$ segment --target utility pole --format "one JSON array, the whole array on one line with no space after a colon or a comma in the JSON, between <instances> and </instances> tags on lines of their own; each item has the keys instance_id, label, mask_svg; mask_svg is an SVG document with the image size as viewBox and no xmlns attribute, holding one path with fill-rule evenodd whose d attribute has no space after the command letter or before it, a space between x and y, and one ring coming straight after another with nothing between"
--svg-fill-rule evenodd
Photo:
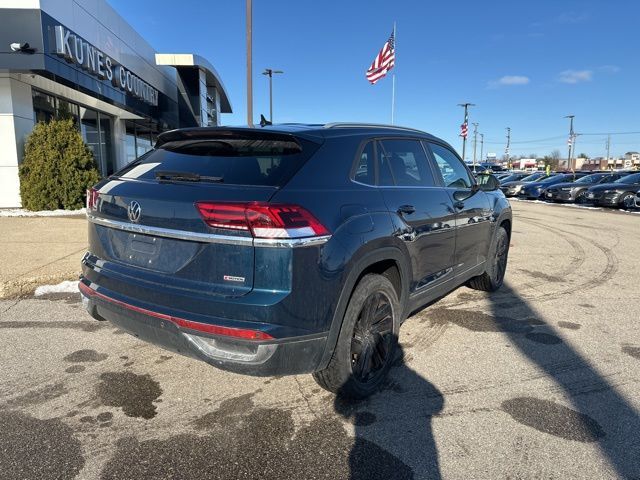
<instances>
[{"instance_id":1,"label":"utility pole","mask_svg":"<svg viewBox=\"0 0 640 480\"><path fill-rule=\"evenodd\" d=\"M610 145L611 135L609 134L607 138L606 146L606 150L607 168L609 164L610 152Z\"/></svg>"},{"instance_id":2,"label":"utility pole","mask_svg":"<svg viewBox=\"0 0 640 480\"><path fill-rule=\"evenodd\" d=\"M246 0L246 34L247 56L246 60L247 88L247 123L249 127L253 127L253 102L252 79L252 0Z\"/></svg>"},{"instance_id":3,"label":"utility pole","mask_svg":"<svg viewBox=\"0 0 640 480\"><path fill-rule=\"evenodd\" d=\"M510 149L511 128L510 127L506 127L507 135L507 141L505 151L506 158L507 164L507 168L511 168L509 153Z\"/></svg>"},{"instance_id":4,"label":"utility pole","mask_svg":"<svg viewBox=\"0 0 640 480\"><path fill-rule=\"evenodd\" d=\"M473 122L474 128L474 144L473 163L474 167L476 164L477 141L478 129L478 127L479 123L475 122Z\"/></svg>"},{"instance_id":5,"label":"utility pole","mask_svg":"<svg viewBox=\"0 0 640 480\"><path fill-rule=\"evenodd\" d=\"M476 105L468 102L457 105L464 108L464 120L461 126L461 131L460 135L463 139L462 156L462 160L465 161L466 144L466 140L468 131L468 107Z\"/></svg>"},{"instance_id":6,"label":"utility pole","mask_svg":"<svg viewBox=\"0 0 640 480\"><path fill-rule=\"evenodd\" d=\"M273 74L280 74L285 73L281 70L274 70L267 67L264 72L262 72L263 75L267 75L269 78L269 102L270 110L269 108L270 116L269 121L273 124L273 107L272 84L272 80Z\"/></svg>"},{"instance_id":7,"label":"utility pole","mask_svg":"<svg viewBox=\"0 0 640 480\"><path fill-rule=\"evenodd\" d=\"M575 141L575 137L573 127L573 122L575 115L568 115L563 118L570 118L570 126L568 144L568 162L567 166L569 170L572 170L572 157L573 145Z\"/></svg>"},{"instance_id":8,"label":"utility pole","mask_svg":"<svg viewBox=\"0 0 640 480\"><path fill-rule=\"evenodd\" d=\"M484 158L483 156L483 152L484 134L482 133L480 133L481 141L481 145L480 160L482 164Z\"/></svg>"}]
</instances>

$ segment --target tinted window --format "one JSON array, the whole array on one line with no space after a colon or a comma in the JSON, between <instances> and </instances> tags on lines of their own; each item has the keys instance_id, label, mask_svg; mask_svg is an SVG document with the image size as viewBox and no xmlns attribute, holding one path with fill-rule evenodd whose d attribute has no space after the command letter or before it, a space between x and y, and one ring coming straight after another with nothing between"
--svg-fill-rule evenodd
<instances>
[{"instance_id":1,"label":"tinted window","mask_svg":"<svg viewBox=\"0 0 640 480\"><path fill-rule=\"evenodd\" d=\"M532 174L521 179L523 180L520 181L525 182L531 182L537 180L541 178L546 177L546 174L539 172Z\"/></svg>"},{"instance_id":2,"label":"tinted window","mask_svg":"<svg viewBox=\"0 0 640 480\"><path fill-rule=\"evenodd\" d=\"M466 168L457 156L452 152L446 148L436 144L429 144L435 160L442 177L445 186L453 188L470 188L473 183Z\"/></svg>"},{"instance_id":3,"label":"tinted window","mask_svg":"<svg viewBox=\"0 0 640 480\"><path fill-rule=\"evenodd\" d=\"M630 184L640 183L640 173L636 173L638 174L632 174L621 178L615 181L615 183L619 183Z\"/></svg>"},{"instance_id":4,"label":"tinted window","mask_svg":"<svg viewBox=\"0 0 640 480\"><path fill-rule=\"evenodd\" d=\"M413 186L434 186L435 184L428 162L426 155L420 142L416 140L397 140L383 140L379 141L380 172L380 185ZM393 183L389 183L390 179Z\"/></svg>"},{"instance_id":5,"label":"tinted window","mask_svg":"<svg viewBox=\"0 0 640 480\"><path fill-rule=\"evenodd\" d=\"M602 180L605 176L596 174L592 174L594 175L588 175L577 180L576 183L585 184L592 184L597 183Z\"/></svg>"},{"instance_id":6,"label":"tinted window","mask_svg":"<svg viewBox=\"0 0 640 480\"><path fill-rule=\"evenodd\" d=\"M299 143L293 140L277 140L233 137L220 139L212 138L193 140L182 140L169 142L141 157L116 174L123 178L155 179L157 172L182 172L207 177L221 178L223 184L232 184L266 186L280 186L287 182L316 150L318 145L303 140Z\"/></svg>"},{"instance_id":7,"label":"tinted window","mask_svg":"<svg viewBox=\"0 0 640 480\"><path fill-rule=\"evenodd\" d=\"M374 155L373 142L369 142L364 148L358 160L354 174L354 180L361 183L369 185L374 185L375 181L374 174Z\"/></svg>"}]
</instances>

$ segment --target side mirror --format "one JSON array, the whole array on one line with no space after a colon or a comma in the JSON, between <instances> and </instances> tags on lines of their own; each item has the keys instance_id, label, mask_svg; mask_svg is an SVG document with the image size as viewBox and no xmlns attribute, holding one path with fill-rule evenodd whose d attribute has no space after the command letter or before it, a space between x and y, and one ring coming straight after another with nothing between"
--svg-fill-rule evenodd
<instances>
[{"instance_id":1,"label":"side mirror","mask_svg":"<svg viewBox=\"0 0 640 480\"><path fill-rule=\"evenodd\" d=\"M477 175L477 180L479 188L484 191L494 191L498 189L500 184L496 177L490 174Z\"/></svg>"}]
</instances>

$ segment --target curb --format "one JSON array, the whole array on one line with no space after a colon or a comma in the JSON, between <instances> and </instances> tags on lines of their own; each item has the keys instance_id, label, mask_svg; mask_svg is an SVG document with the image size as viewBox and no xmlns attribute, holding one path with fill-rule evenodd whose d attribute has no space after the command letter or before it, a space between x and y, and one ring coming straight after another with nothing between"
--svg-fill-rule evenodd
<instances>
[{"instance_id":1,"label":"curb","mask_svg":"<svg viewBox=\"0 0 640 480\"><path fill-rule=\"evenodd\" d=\"M3 300L32 295L38 286L52 284L56 284L66 280L77 280L80 274L80 271L69 271L60 273L30 277L23 277L16 279L7 281L0 283L0 300Z\"/></svg>"}]
</instances>

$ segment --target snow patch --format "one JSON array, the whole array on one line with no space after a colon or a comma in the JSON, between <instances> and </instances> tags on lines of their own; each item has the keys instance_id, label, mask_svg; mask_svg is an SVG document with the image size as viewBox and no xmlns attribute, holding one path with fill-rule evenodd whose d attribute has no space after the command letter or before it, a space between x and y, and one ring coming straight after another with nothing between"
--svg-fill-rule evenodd
<instances>
[{"instance_id":1,"label":"snow patch","mask_svg":"<svg viewBox=\"0 0 640 480\"><path fill-rule=\"evenodd\" d=\"M56 285L45 285L37 287L35 291L35 295L36 297L45 295L49 294L60 293L78 293L78 281L64 281Z\"/></svg>"},{"instance_id":2,"label":"snow patch","mask_svg":"<svg viewBox=\"0 0 640 480\"><path fill-rule=\"evenodd\" d=\"M0 217L47 217L70 216L84 215L86 212L86 208L75 210L64 210L60 209L47 211L31 211L23 209L0 209Z\"/></svg>"}]
</instances>

